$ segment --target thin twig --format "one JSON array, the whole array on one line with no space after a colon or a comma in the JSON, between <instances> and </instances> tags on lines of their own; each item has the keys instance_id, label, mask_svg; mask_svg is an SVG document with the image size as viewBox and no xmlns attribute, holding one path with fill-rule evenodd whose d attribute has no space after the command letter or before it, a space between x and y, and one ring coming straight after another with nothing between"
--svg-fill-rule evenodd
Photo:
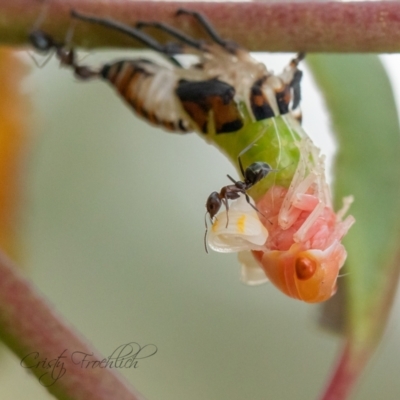
<instances>
[{"instance_id":1,"label":"thin twig","mask_svg":"<svg viewBox=\"0 0 400 400\"><path fill-rule=\"evenodd\" d=\"M71 25L70 10L72 9L102 17L113 18L125 23L133 25L139 20L146 21L152 20L161 21L183 29L188 33L196 37L205 34L197 26L191 18L175 17L176 10L181 7L199 11L207 15L224 37L231 38L251 51L296 51L319 52L398 52L400 48L400 2L393 1L357 2L323 2L319 1L297 2L236 1L208 2L145 1L129 0L112 0L104 1L80 0L0 0L0 43L21 45L27 43L27 33L32 29L46 2L50 4L42 28L62 41ZM79 22L76 27L74 43L88 47L142 47L137 42L101 27Z\"/></svg>"},{"instance_id":2,"label":"thin twig","mask_svg":"<svg viewBox=\"0 0 400 400\"><path fill-rule=\"evenodd\" d=\"M0 251L0 337L14 352L21 361L21 366L29 369L49 391L59 399L90 400L139 400L144 398L126 383L123 379L109 368L82 368L82 364L73 362L72 352L81 352L94 355L89 359L103 359L74 329L61 318L46 300L6 257ZM58 365L52 363L51 368L44 368L50 364L40 364L45 358L49 362L58 358L61 354ZM31 367L38 363L40 367ZM25 357L25 366L22 362Z\"/></svg>"}]
</instances>

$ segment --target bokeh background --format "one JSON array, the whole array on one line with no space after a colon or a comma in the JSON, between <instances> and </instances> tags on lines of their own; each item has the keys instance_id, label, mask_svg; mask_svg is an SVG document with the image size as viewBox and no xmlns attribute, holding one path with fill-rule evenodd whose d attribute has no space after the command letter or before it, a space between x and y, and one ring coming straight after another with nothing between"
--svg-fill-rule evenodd
<instances>
[{"instance_id":1,"label":"bokeh background","mask_svg":"<svg viewBox=\"0 0 400 400\"><path fill-rule=\"evenodd\" d=\"M43 68L37 68L24 51L21 55L33 68L24 85L26 94L34 99L34 115L30 137L30 151L24 167L25 194L21 229L23 246L21 251L22 267L57 310L106 356L123 343L156 344L158 353L140 362L137 369L119 370L149 400L291 399L310 400L318 396L340 351L340 338L320 329L316 322L320 306L306 304L287 298L271 285L248 287L239 281L239 265L234 254L206 254L203 246L205 201L208 195L228 183L226 174L238 175L225 157L195 134L175 135L150 126L133 114L104 82L77 82L68 70L60 69L54 57ZM399 318L400 304L398 300L386 336L365 373L354 400L400 399L400 331ZM305 66L303 90L304 128L326 156L330 172L335 146L323 100ZM9 350L3 348L0 352L1 399L52 399ZM84 62L93 64L119 57L133 57L131 52L89 54ZM286 65L291 55L264 55L258 55L277 72ZM385 56L384 60L395 86L395 95L400 94L400 86L396 81L396 70L400 60L399 56Z\"/></svg>"}]
</instances>

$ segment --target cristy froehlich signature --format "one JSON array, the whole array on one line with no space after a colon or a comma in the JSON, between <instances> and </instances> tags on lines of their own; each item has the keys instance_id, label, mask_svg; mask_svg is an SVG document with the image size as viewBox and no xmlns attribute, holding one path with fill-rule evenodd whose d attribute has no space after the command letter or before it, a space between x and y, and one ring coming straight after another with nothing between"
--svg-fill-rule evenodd
<instances>
[{"instance_id":1,"label":"cristy froehlich signature","mask_svg":"<svg viewBox=\"0 0 400 400\"><path fill-rule=\"evenodd\" d=\"M39 376L39 381L42 385L47 387L53 385L67 373L67 364L73 363L83 369L108 368L133 368L135 369L139 367L139 361L150 357L157 353L157 346L153 344L149 344L142 346L135 342L131 342L126 344L121 345L114 350L110 356L101 360L94 358L94 354L76 350L71 352L67 349L63 350L59 356L55 358L44 357L42 359L39 352L32 352L28 354L21 359L20 365L24 368L34 370L35 368L44 372Z\"/></svg>"}]
</instances>

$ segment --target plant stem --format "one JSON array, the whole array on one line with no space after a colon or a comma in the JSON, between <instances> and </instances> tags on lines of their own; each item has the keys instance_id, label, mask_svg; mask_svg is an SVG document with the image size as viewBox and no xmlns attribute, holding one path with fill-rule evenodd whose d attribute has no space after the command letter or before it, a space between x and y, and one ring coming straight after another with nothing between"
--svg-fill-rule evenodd
<instances>
[{"instance_id":1,"label":"plant stem","mask_svg":"<svg viewBox=\"0 0 400 400\"><path fill-rule=\"evenodd\" d=\"M358 349L354 344L347 340L339 358L338 363L333 370L333 374L330 379L327 386L319 400L346 400L351 394L370 356L374 349Z\"/></svg>"},{"instance_id":2,"label":"plant stem","mask_svg":"<svg viewBox=\"0 0 400 400\"><path fill-rule=\"evenodd\" d=\"M44 16L41 28L59 40L65 40L66 34L71 25L70 10L74 9L101 17L111 18L132 25L141 20L161 21L183 29L189 34L198 37L205 34L190 17L175 17L176 10L181 7L198 11L207 16L224 37L231 38L252 51L292 51L321 52L398 52L400 48L400 3L395 1L335 2L310 1L306 2L269 2L263 1L223 2L196 2L113 0L97 2L90 0L50 0L46 1L32 0L0 0L0 41L5 44L22 45L28 43L28 32L33 29L40 14ZM74 43L90 48L99 47L142 47L136 41L92 24L77 22L74 37ZM159 32L154 32L156 38L160 38Z\"/></svg>"},{"instance_id":3,"label":"plant stem","mask_svg":"<svg viewBox=\"0 0 400 400\"><path fill-rule=\"evenodd\" d=\"M14 352L20 360L29 355L25 362L25 369L30 365L36 365L47 357L47 361L54 360L64 353L65 358L59 359L60 365L51 369L47 369L40 367L35 367L28 369L37 376L41 384L47 388L57 399L70 400L139 400L144 398L126 383L121 377L108 368L85 368L79 363L75 364L72 360L71 353L77 351L92 355L90 359L102 360L103 358L68 324L60 317L47 301L19 271L4 254L0 253L0 337ZM65 369L65 374L61 376L63 369ZM24 366L21 360L21 367Z\"/></svg>"}]
</instances>

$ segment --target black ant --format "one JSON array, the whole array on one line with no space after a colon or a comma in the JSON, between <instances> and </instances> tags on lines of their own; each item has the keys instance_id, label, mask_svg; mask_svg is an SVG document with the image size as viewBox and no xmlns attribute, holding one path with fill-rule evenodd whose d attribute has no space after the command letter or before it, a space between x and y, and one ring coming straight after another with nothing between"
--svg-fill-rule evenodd
<instances>
[{"instance_id":1,"label":"black ant","mask_svg":"<svg viewBox=\"0 0 400 400\"><path fill-rule=\"evenodd\" d=\"M238 159L240 170L244 179L243 181L236 181L229 175L226 176L233 182L233 184L225 186L218 192L214 191L209 196L206 203L206 217L208 213L211 221L211 223L223 204L226 207L227 219L226 227L228 227L229 221L229 200L234 200L239 198L241 193L244 195L248 204L257 212L265 217L252 203L247 191L270 173L278 171L274 169L266 162L254 162L244 170L241 157L258 139L252 143L239 154ZM206 239L208 231L207 221L205 218L205 223L206 229L204 239L205 249L208 254Z\"/></svg>"},{"instance_id":2,"label":"black ant","mask_svg":"<svg viewBox=\"0 0 400 400\"><path fill-rule=\"evenodd\" d=\"M274 171L268 163L262 162L254 162L244 170L240 157L238 159L241 172L244 178L244 181L236 181L229 175L226 176L233 182L233 184L225 186L221 189L219 193L215 191L211 193L206 202L206 208L211 220L213 220L214 216L219 212L222 204L224 204L228 213L229 207L228 200L234 200L239 198L242 193L251 207L261 214L257 208L251 203L249 195L246 192L257 183L269 174L269 172ZM229 222L229 217L227 217L227 227Z\"/></svg>"},{"instance_id":3,"label":"black ant","mask_svg":"<svg viewBox=\"0 0 400 400\"><path fill-rule=\"evenodd\" d=\"M76 61L76 54L74 50L68 47L63 43L55 41L50 35L39 29L35 29L29 33L29 39L34 48L40 52L44 53L48 53L54 50L58 59L60 60L61 64L67 66L72 67L76 76L81 79L85 80L100 74L98 72L93 70L86 66L78 65Z\"/></svg>"},{"instance_id":4,"label":"black ant","mask_svg":"<svg viewBox=\"0 0 400 400\"><path fill-rule=\"evenodd\" d=\"M77 78L84 80L86 80L99 75L99 71L96 71L87 66L79 65L76 59L76 52L68 46L72 37L73 29L70 28L66 37L65 42L59 42L53 39L54 38L39 28L45 18L48 11L49 4L48 0L44 0L44 6L33 28L29 34L29 39L32 45L38 52L49 55L54 51L62 66L66 66L72 68ZM37 63L33 57L34 62Z\"/></svg>"}]
</instances>

